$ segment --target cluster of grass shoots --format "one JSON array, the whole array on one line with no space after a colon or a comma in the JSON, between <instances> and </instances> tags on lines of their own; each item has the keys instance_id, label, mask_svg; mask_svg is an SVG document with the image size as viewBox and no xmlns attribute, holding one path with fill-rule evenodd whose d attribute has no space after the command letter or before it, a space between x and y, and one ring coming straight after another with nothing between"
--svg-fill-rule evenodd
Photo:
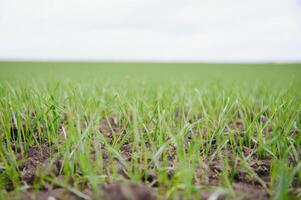
<instances>
[{"instance_id":1,"label":"cluster of grass shoots","mask_svg":"<svg viewBox=\"0 0 301 200\"><path fill-rule=\"evenodd\" d=\"M155 172L159 186L151 188L159 197L172 199L181 196L187 199L200 197L200 190L208 187L202 180L208 175L208 162L218 160L223 167L217 177L219 185L208 189L212 192L212 198L225 195L231 198L239 195L232 187L236 174L242 171L254 181L258 182L267 193L276 199L288 199L295 183L301 185L301 136L300 132L301 122L301 100L297 85L280 89L271 88L262 83L251 85L192 84L182 83L149 84L145 83L137 84L113 85L103 82L87 85L82 85L71 82L59 82L55 84L44 82L36 82L29 85L12 85L5 83L0 85L0 188L1 198L6 197L5 185L8 181L12 183L15 192L21 192L29 189L38 190L43 188L46 182L62 187L85 199L90 199L82 190L83 184L94 193L99 193L102 184L126 179L121 173L116 161L121 164L124 172L132 182L141 182L149 174ZM49 157L49 163L62 159L60 174L64 175L64 181L56 177L46 168L38 170L33 186L26 185L21 179L21 172L18 166L26 159L28 149L33 146L41 147L45 143L54 150ZM108 120L114 117L122 134L112 133L112 142L100 131L100 121L104 119ZM258 162L262 159L270 160L269 182L264 181L251 167L251 162ZM131 160L126 160L121 153L121 148L126 143L131 143ZM243 130L230 127L231 122L239 117L242 121ZM16 126L18 134L14 135L11 130L12 123ZM172 153L175 157L171 166L170 161ZM262 116L266 118L265 124L260 122ZM103 159L104 152L108 155L108 159ZM244 153L244 148L249 148L248 154ZM196 172L201 173L199 178ZM172 176L168 175L172 170Z\"/></svg>"}]
</instances>

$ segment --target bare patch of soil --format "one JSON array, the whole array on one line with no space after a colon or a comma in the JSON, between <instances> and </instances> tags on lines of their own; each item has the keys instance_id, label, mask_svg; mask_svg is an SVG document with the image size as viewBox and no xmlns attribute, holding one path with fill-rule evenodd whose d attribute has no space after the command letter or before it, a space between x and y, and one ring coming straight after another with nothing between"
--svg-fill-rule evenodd
<instances>
[{"instance_id":1,"label":"bare patch of soil","mask_svg":"<svg viewBox=\"0 0 301 200\"><path fill-rule=\"evenodd\" d=\"M100 132L111 138L112 138L112 134L119 134L120 130L119 126L118 125L118 121L117 117L111 117L107 118L101 119L100 124Z\"/></svg>"},{"instance_id":2,"label":"bare patch of soil","mask_svg":"<svg viewBox=\"0 0 301 200\"><path fill-rule=\"evenodd\" d=\"M129 200L127 199L136 200L154 200L157 198L156 197L146 186L142 184L127 183L123 183L119 182L121 183L112 183L103 185L102 190L104 199L108 200L112 199L117 200Z\"/></svg>"},{"instance_id":3,"label":"bare patch of soil","mask_svg":"<svg viewBox=\"0 0 301 200\"><path fill-rule=\"evenodd\" d=\"M236 198L238 199L253 200L255 199L258 200L265 200L269 199L269 197L268 193L259 186L258 186L251 184L240 182L234 182L232 185L232 186L234 190L240 198Z\"/></svg>"},{"instance_id":4,"label":"bare patch of soil","mask_svg":"<svg viewBox=\"0 0 301 200\"><path fill-rule=\"evenodd\" d=\"M41 147L35 146L32 147L28 150L27 155L26 161L20 166L19 167L21 171L21 175L22 179L23 180L29 184L33 184L34 180L34 178L37 167L43 165L44 163L45 165L47 160L50 155L50 149L46 143L43 143Z\"/></svg>"},{"instance_id":5,"label":"bare patch of soil","mask_svg":"<svg viewBox=\"0 0 301 200\"><path fill-rule=\"evenodd\" d=\"M21 194L20 199L25 200L81 200L83 199L62 188L58 188L56 189L55 189L47 191L39 191L35 193L36 192L28 192Z\"/></svg>"}]
</instances>

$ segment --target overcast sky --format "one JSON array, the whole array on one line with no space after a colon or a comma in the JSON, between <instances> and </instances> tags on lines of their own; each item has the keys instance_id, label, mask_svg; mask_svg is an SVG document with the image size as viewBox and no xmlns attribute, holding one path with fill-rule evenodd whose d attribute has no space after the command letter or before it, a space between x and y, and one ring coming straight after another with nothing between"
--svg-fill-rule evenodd
<instances>
[{"instance_id":1,"label":"overcast sky","mask_svg":"<svg viewBox=\"0 0 301 200\"><path fill-rule=\"evenodd\" d=\"M253 62L260 61L301 61L301 0L180 0L30 0L0 0L0 59L27 59L86 60L109 60L113 61L124 60L159 61L249 61Z\"/></svg>"}]
</instances>

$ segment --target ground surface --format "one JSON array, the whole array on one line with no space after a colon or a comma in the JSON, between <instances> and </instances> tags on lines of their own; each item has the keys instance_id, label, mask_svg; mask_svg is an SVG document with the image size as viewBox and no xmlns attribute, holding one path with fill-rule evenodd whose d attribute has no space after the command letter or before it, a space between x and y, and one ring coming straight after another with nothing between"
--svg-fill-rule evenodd
<instances>
[{"instance_id":1,"label":"ground surface","mask_svg":"<svg viewBox=\"0 0 301 200\"><path fill-rule=\"evenodd\" d=\"M18 63L0 62L0 199L171 199L301 199L301 193L301 65L244 65L174 64L108 63Z\"/></svg>"}]
</instances>

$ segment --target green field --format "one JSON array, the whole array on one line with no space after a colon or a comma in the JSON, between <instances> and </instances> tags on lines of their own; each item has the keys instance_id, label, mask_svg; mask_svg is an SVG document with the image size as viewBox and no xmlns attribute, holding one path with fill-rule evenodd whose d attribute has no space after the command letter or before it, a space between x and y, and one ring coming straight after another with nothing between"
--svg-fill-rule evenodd
<instances>
[{"instance_id":1,"label":"green field","mask_svg":"<svg viewBox=\"0 0 301 200\"><path fill-rule=\"evenodd\" d=\"M0 199L90 199L259 199L301 199L301 64L250 64L132 63L24 62L0 62Z\"/></svg>"}]
</instances>

